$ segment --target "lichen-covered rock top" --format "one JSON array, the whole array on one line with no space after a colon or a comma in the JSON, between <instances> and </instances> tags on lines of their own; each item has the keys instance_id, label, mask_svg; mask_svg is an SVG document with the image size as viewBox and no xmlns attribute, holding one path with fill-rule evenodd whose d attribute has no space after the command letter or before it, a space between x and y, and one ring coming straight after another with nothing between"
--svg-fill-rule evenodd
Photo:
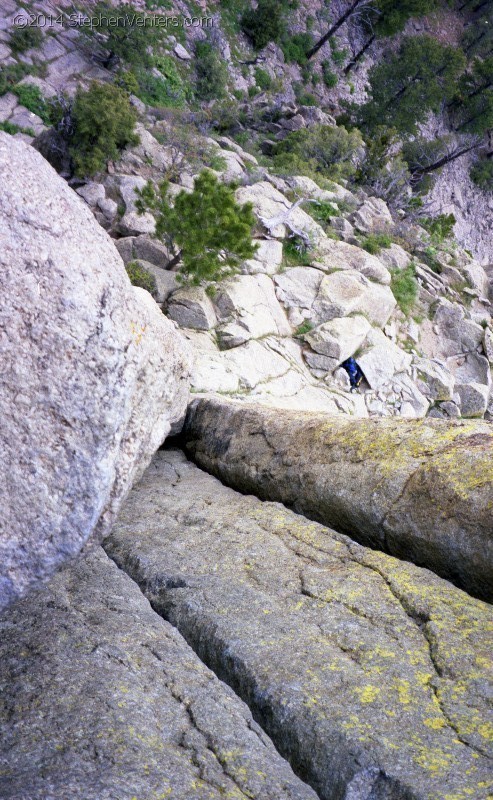
<instances>
[{"instance_id":1,"label":"lichen-covered rock top","mask_svg":"<svg viewBox=\"0 0 493 800\"><path fill-rule=\"evenodd\" d=\"M278 749L324 800L468 800L485 800L492 792L493 723L488 698L492 690L493 613L490 606L473 598L427 570L368 549L315 522L311 522L276 504L240 495L187 461L179 451L161 451L130 495L105 546L118 565L138 581L156 609L179 630L203 660L245 700Z\"/></svg>"},{"instance_id":2,"label":"lichen-covered rock top","mask_svg":"<svg viewBox=\"0 0 493 800\"><path fill-rule=\"evenodd\" d=\"M201 663L177 631L155 614L135 584L98 549L55 577L47 589L14 605L0 617L0 723L3 731L0 743L0 795L3 800L195 800L317 800L315 793L298 779L254 721L245 705Z\"/></svg>"},{"instance_id":3,"label":"lichen-covered rock top","mask_svg":"<svg viewBox=\"0 0 493 800\"><path fill-rule=\"evenodd\" d=\"M263 498L283 502L312 518L330 525L361 542L425 566L459 584L475 595L488 599L493 598L493 426L488 422L467 421L371 419L365 420L247 406L212 399L193 402L189 412L186 433L189 451L197 463L237 489L254 493Z\"/></svg>"},{"instance_id":4,"label":"lichen-covered rock top","mask_svg":"<svg viewBox=\"0 0 493 800\"><path fill-rule=\"evenodd\" d=\"M176 421L184 414L188 395L189 359L185 342L146 292L132 288L114 245L83 202L34 149L0 131L0 300L0 446L2 474L0 482L0 608L26 591L31 584L51 574L65 560L77 554L91 535L97 539L106 534L124 495Z\"/></svg>"}]
</instances>

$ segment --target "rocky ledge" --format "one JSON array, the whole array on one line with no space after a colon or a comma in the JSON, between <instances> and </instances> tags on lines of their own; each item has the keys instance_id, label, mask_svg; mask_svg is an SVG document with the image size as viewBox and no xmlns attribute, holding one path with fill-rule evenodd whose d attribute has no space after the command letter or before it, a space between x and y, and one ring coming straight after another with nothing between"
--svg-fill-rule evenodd
<instances>
[{"instance_id":1,"label":"rocky ledge","mask_svg":"<svg viewBox=\"0 0 493 800\"><path fill-rule=\"evenodd\" d=\"M240 405L234 402L210 399L193 402L187 418L186 436L188 450L197 463L240 491L253 493L265 499L280 501L311 518L332 526L362 543L425 566L484 599L493 600L493 429L490 423L480 421L408 420L364 420Z\"/></svg>"},{"instance_id":2,"label":"rocky ledge","mask_svg":"<svg viewBox=\"0 0 493 800\"><path fill-rule=\"evenodd\" d=\"M296 777L254 720L246 706L202 664L177 631L153 612L137 586L99 549L53 579L49 588L13 605L0 619L0 723L3 731L0 746L0 796L5 800L154 800L248 800L316 800L316 794Z\"/></svg>"},{"instance_id":3,"label":"rocky ledge","mask_svg":"<svg viewBox=\"0 0 493 800\"><path fill-rule=\"evenodd\" d=\"M176 627L201 658L247 702L255 718L300 777L310 783L322 800L467 800L485 800L491 792L493 726L487 699L492 687L493 609L426 570L368 549L315 522L311 522L277 504L239 495L186 460L180 451L161 451L127 499L117 524L105 546L112 558L138 582L156 610ZM269 796L252 794L256 800Z\"/></svg>"}]
</instances>

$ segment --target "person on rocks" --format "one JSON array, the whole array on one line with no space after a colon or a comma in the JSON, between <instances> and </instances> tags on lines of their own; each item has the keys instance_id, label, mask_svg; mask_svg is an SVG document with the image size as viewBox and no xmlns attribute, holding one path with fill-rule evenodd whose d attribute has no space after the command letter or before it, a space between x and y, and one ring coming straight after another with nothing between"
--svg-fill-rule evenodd
<instances>
[{"instance_id":1,"label":"person on rocks","mask_svg":"<svg viewBox=\"0 0 493 800\"><path fill-rule=\"evenodd\" d=\"M349 375L350 383L351 387L350 390L351 392L356 391L359 387L364 377L362 370L353 357L351 357L343 361L341 365Z\"/></svg>"}]
</instances>

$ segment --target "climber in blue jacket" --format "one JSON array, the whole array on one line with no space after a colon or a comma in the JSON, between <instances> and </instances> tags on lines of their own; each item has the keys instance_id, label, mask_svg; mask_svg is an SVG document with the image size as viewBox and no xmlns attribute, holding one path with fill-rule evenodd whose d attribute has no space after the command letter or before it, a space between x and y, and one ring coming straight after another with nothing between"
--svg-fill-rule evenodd
<instances>
[{"instance_id":1,"label":"climber in blue jacket","mask_svg":"<svg viewBox=\"0 0 493 800\"><path fill-rule=\"evenodd\" d=\"M351 392L355 390L359 387L364 376L361 369L353 357L351 357L344 361L341 365L349 375L351 388L350 390Z\"/></svg>"}]
</instances>

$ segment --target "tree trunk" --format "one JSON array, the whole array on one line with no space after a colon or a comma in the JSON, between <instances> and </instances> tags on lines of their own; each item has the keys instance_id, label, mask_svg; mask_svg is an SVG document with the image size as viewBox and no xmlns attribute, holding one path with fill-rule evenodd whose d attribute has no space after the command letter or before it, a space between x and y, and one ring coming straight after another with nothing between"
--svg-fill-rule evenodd
<instances>
[{"instance_id":1,"label":"tree trunk","mask_svg":"<svg viewBox=\"0 0 493 800\"><path fill-rule=\"evenodd\" d=\"M374 41L377 35L373 34L360 51L356 54L345 68L344 73L346 76L351 70L360 60L364 54Z\"/></svg>"},{"instance_id":2,"label":"tree trunk","mask_svg":"<svg viewBox=\"0 0 493 800\"><path fill-rule=\"evenodd\" d=\"M465 154L475 149L480 146L481 142L478 142L474 144L446 156L444 156L436 162L426 167L419 167L411 171L413 176L426 174L434 171L455 160Z\"/></svg>"},{"instance_id":3,"label":"tree trunk","mask_svg":"<svg viewBox=\"0 0 493 800\"><path fill-rule=\"evenodd\" d=\"M312 58L321 48L337 31L352 14L355 10L365 0L353 0L353 2L344 14L335 22L324 36L310 49L306 55L308 60Z\"/></svg>"},{"instance_id":4,"label":"tree trunk","mask_svg":"<svg viewBox=\"0 0 493 800\"><path fill-rule=\"evenodd\" d=\"M177 271L179 267L179 263L180 263L183 251L184 250L180 250L167 264L165 269L168 271Z\"/></svg>"}]
</instances>

